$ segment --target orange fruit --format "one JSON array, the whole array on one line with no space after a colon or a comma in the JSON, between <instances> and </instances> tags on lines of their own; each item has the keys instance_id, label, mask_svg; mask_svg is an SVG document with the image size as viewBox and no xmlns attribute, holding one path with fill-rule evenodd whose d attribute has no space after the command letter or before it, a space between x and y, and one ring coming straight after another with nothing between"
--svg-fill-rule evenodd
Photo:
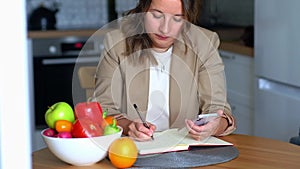
<instances>
[{"instance_id":1,"label":"orange fruit","mask_svg":"<svg viewBox=\"0 0 300 169\"><path fill-rule=\"evenodd\" d=\"M55 123L55 130L58 132L71 132L73 124L73 123L67 120L57 120Z\"/></svg>"},{"instance_id":2,"label":"orange fruit","mask_svg":"<svg viewBox=\"0 0 300 169\"><path fill-rule=\"evenodd\" d=\"M115 167L120 168L127 168L133 166L133 165L137 159L138 155L138 150L136 145L132 139L128 137L120 137L112 142L108 150L108 156L111 162Z\"/></svg>"},{"instance_id":3,"label":"orange fruit","mask_svg":"<svg viewBox=\"0 0 300 169\"><path fill-rule=\"evenodd\" d=\"M115 119L114 116L108 116L104 118L107 124L113 124L113 120ZM117 123L116 125L118 125Z\"/></svg>"}]
</instances>

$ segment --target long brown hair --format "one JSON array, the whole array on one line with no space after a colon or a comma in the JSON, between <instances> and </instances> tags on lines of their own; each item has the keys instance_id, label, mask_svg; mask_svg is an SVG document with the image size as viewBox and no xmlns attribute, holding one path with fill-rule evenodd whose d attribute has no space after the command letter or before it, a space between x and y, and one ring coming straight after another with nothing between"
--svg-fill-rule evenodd
<instances>
[{"instance_id":1,"label":"long brown hair","mask_svg":"<svg viewBox=\"0 0 300 169\"><path fill-rule=\"evenodd\" d=\"M124 53L125 57L131 55L135 53L134 57L138 57L139 61L143 61L145 59L139 56L145 55L148 56L153 56L148 50L143 49L148 49L152 47L152 41L145 32L144 23L144 13L148 11L153 0L139 0L136 7L130 10L126 13L124 18L122 18L121 30L125 34L126 38L126 50ZM196 24L198 17L200 7L202 0L181 0L182 4L182 9L184 17L187 21L184 27L188 28L190 23ZM184 42L189 42L189 38L183 31L182 34ZM153 59L153 58L149 60L153 63ZM187 44L186 47L187 50Z\"/></svg>"}]
</instances>

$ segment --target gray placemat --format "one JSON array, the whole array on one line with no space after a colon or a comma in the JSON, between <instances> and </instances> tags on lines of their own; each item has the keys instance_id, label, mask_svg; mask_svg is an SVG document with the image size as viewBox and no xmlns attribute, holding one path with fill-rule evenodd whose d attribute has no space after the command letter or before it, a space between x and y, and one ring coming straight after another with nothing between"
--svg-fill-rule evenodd
<instances>
[{"instance_id":1,"label":"gray placemat","mask_svg":"<svg viewBox=\"0 0 300 169\"><path fill-rule=\"evenodd\" d=\"M172 152L160 154L141 156L140 155L132 168L136 169L139 168L166 168L184 168L204 166L222 163L227 162L237 157L238 157L239 153L238 149L233 146L211 146L207 147L193 147L188 151Z\"/></svg>"}]
</instances>

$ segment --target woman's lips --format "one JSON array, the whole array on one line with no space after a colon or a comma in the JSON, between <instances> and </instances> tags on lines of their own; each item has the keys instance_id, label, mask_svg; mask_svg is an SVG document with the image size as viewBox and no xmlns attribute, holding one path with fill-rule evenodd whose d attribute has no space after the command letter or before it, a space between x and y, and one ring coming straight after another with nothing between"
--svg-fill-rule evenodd
<instances>
[{"instance_id":1,"label":"woman's lips","mask_svg":"<svg viewBox=\"0 0 300 169\"><path fill-rule=\"evenodd\" d=\"M169 38L166 36L164 36L156 34L156 37L160 40L165 40Z\"/></svg>"}]
</instances>

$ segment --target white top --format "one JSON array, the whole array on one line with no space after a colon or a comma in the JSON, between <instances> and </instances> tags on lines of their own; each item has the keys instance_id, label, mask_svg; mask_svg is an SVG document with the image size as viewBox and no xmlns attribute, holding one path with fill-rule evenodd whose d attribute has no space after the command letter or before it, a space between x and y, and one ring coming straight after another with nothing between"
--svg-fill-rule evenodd
<instances>
[{"instance_id":1,"label":"white top","mask_svg":"<svg viewBox=\"0 0 300 169\"><path fill-rule=\"evenodd\" d=\"M159 65L150 67L149 97L148 100L148 108L146 117L146 121L147 121L157 126L156 131L161 131L169 128L169 73L170 69L171 57L173 47L170 47L166 52L160 53L157 52L152 50L152 53L156 59Z\"/></svg>"}]
</instances>

